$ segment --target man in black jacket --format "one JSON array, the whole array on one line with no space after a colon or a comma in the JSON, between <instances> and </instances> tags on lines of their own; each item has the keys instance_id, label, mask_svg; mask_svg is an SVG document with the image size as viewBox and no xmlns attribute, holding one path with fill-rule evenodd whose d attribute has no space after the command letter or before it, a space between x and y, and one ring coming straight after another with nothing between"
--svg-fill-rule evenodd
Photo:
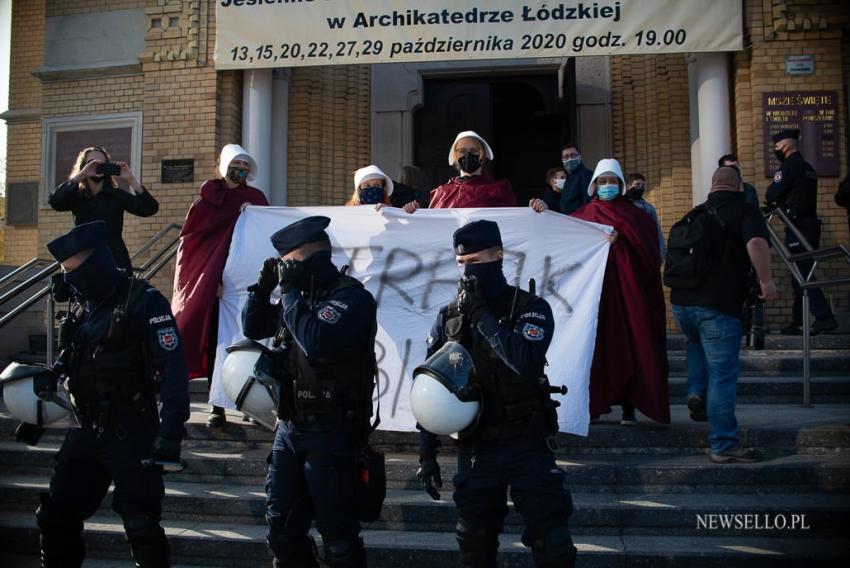
<instances>
[{"instance_id":1,"label":"man in black jacket","mask_svg":"<svg viewBox=\"0 0 850 568\"><path fill-rule=\"evenodd\" d=\"M818 249L821 230L821 223L817 216L817 173L803 158L798 149L799 129L786 129L773 135L774 151L781 164L774 176L772 184L768 187L765 198L767 203L777 205L784 210L792 222L814 249ZM827 300L820 288L810 288L809 293L811 311L816 318L810 329L811 336L836 329L837 324ZM802 333L802 292L795 279L792 282L794 293L792 320L781 333L791 335ZM790 229L786 227L785 242L791 255L805 252L803 245ZM805 260L796 263L801 274L807 275L814 265L814 260Z\"/></svg>"}]
</instances>

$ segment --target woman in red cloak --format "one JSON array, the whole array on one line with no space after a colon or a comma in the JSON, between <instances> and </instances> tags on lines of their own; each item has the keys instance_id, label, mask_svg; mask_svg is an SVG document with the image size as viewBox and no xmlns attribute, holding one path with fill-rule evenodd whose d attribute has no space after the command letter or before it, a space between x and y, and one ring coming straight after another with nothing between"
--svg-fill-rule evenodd
<instances>
[{"instance_id":1,"label":"woman in red cloak","mask_svg":"<svg viewBox=\"0 0 850 568\"><path fill-rule=\"evenodd\" d=\"M470 130L461 132L456 136L448 155L448 164L458 170L459 176L453 177L446 183L431 191L429 208L516 207L516 199L510 182L506 180L498 181L483 173L483 169L486 163L494 159L493 151L487 142L475 132ZM405 212L412 213L420 207L418 201L414 200L404 206Z\"/></svg>"},{"instance_id":2,"label":"woman in red cloak","mask_svg":"<svg viewBox=\"0 0 850 568\"><path fill-rule=\"evenodd\" d=\"M218 177L203 182L199 196L190 207L180 234L172 300L172 309L184 347L190 379L204 377L211 381L216 352L218 319L218 304L221 293L221 278L228 255L233 228L242 210L249 205L269 205L265 195L258 189L248 186L246 182L255 179L257 168L255 160L240 145L228 144L222 149L217 170ZM212 406L208 422L209 427L222 427L226 421L223 407Z\"/></svg>"},{"instance_id":3,"label":"woman in red cloak","mask_svg":"<svg viewBox=\"0 0 850 568\"><path fill-rule=\"evenodd\" d=\"M661 260L656 227L651 217L624 198L625 183L620 165L616 159L602 159L598 164L587 192L594 199L573 213L573 217L614 227L618 234L609 252L600 302L596 343L590 378L590 415L594 417L611 412L610 405L621 405L623 409L623 425L635 425L634 407L656 422L669 423L668 366L666 347L666 315L660 272Z\"/></svg>"}]
</instances>

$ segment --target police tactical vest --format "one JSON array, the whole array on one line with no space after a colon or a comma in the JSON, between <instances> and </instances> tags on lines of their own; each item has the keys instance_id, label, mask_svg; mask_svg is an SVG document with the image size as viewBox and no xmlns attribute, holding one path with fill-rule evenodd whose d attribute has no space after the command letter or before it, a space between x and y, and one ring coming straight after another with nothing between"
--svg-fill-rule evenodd
<instances>
[{"instance_id":1,"label":"police tactical vest","mask_svg":"<svg viewBox=\"0 0 850 568\"><path fill-rule=\"evenodd\" d=\"M480 392L482 409L478 420L473 427L459 433L459 442L494 442L526 437L547 436L557 432L556 402L552 401L547 390L543 389L538 377L528 377L518 374L503 362L480 333L474 332L453 301L446 311L445 334L447 340L460 342L472 356L476 371L474 381ZM501 325L512 329L515 323L513 319L524 312L526 306L537 297L511 285L498 298L489 302L489 307ZM515 306L513 300L515 291L517 296Z\"/></svg>"},{"instance_id":2,"label":"police tactical vest","mask_svg":"<svg viewBox=\"0 0 850 568\"><path fill-rule=\"evenodd\" d=\"M363 334L362 339L335 353L321 357L310 358L301 350L290 336L286 340L286 371L281 390L280 416L297 424L322 424L368 420L372 413L372 401L377 365L374 350L374 341L378 326L374 306L369 334ZM362 283L351 277L341 274L339 278L329 289L315 291L311 301L320 302L330 297L337 291L348 288L363 288Z\"/></svg>"},{"instance_id":3,"label":"police tactical vest","mask_svg":"<svg viewBox=\"0 0 850 568\"><path fill-rule=\"evenodd\" d=\"M133 277L121 281L113 295L125 298L113 310L107 331L99 341L80 344L75 338L69 347L70 355L67 370L69 389L73 397L75 405L81 414L91 413L93 408L116 404L144 414L155 413L155 386L153 374L153 368L144 331L146 322L138 322L144 295L150 286L146 280Z\"/></svg>"}]
</instances>

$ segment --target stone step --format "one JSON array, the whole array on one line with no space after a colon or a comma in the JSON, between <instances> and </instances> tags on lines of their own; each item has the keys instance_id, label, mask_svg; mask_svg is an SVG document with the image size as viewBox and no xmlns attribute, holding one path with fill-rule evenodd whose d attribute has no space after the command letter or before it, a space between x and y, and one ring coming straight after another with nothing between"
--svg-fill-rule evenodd
<instances>
[{"instance_id":1,"label":"stone step","mask_svg":"<svg viewBox=\"0 0 850 568\"><path fill-rule=\"evenodd\" d=\"M850 334L822 334L810 338L810 346L812 350L850 349ZM765 337L765 350L803 350L803 336L787 336L776 333L768 333ZM685 350L686 346L686 337L680 333L667 333L667 351ZM746 346L746 337L742 341L742 352L751 350Z\"/></svg>"},{"instance_id":2,"label":"stone step","mask_svg":"<svg viewBox=\"0 0 850 568\"><path fill-rule=\"evenodd\" d=\"M567 472L567 482L573 491L591 493L749 493L754 491L762 493L801 492L816 493L850 493L850 457L843 455L792 455L776 456L755 464L718 465L710 463L704 455L622 455L595 455L557 456L557 464ZM189 466L184 472L167 475L168 481L235 485L240 484L262 488L266 474L269 446L247 447L243 444L201 443L187 446L182 456ZM55 465L53 457L59 445L59 441L48 441L33 449L11 441L0 441L0 475L48 475ZM386 460L388 486L393 489L420 489L415 477L419 457L412 453L387 453ZM446 492L452 489L451 481L456 471L456 457L451 455L441 455L440 460Z\"/></svg>"},{"instance_id":3,"label":"stone step","mask_svg":"<svg viewBox=\"0 0 850 568\"><path fill-rule=\"evenodd\" d=\"M807 538L804 531L788 531L783 537L763 537L754 530L741 536L715 536L707 529L704 535L693 537L648 536L644 535L605 536L585 535L575 530L574 538L582 567L641 566L690 567L694 566L757 567L797 566L804 561L831 566L848 557L844 539ZM265 527L261 525L235 525L223 527L216 523L165 520L163 524L176 562L192 565L250 567L270 563L271 557L265 543ZM382 530L364 530L362 534L371 568L409 566L419 568L443 568L448 565L456 565L458 557L454 534L450 532L410 532ZM91 557L127 559L127 545L123 536L123 526L112 517L90 518L86 525L87 549ZM38 534L32 514L0 512L0 542L5 554L36 555ZM500 537L499 567L504 568L523 568L533 566L530 550L522 546L517 533L503 533ZM316 535L320 551L322 537Z\"/></svg>"},{"instance_id":4,"label":"stone step","mask_svg":"<svg viewBox=\"0 0 850 568\"><path fill-rule=\"evenodd\" d=\"M785 530L777 522L805 525L807 537L850 536L850 495L804 494L663 494L629 493L607 494L573 492L575 511L569 523L576 531L600 535L639 534L698 535L715 515L738 515L743 523L750 514L751 522L773 519L769 527L763 526L759 533L765 536L780 536ZM263 487L231 484L174 482L169 480L163 502L163 518L173 520L215 522L225 526L237 524L264 524L265 496ZM389 489L380 520L367 526L372 530L423 531L430 532L453 531L458 520L450 491L443 490L440 501L434 501L422 491ZM40 493L48 490L48 475L0 475L0 504L4 510L30 512L37 507ZM513 509L504 522L506 532L522 532L522 519ZM111 517L111 491L97 514ZM719 527L712 534L736 534L739 530ZM788 517L780 520L778 514Z\"/></svg>"},{"instance_id":5,"label":"stone step","mask_svg":"<svg viewBox=\"0 0 850 568\"><path fill-rule=\"evenodd\" d=\"M803 352L798 350L774 349L758 351L752 350L742 350L740 354L740 374L745 375L766 375L773 376L785 374L801 375L803 370ZM847 349L823 349L813 353L810 359L810 371L812 375L834 375L847 376L850 365L850 358ZM670 376L687 376L686 351L668 351L669 372Z\"/></svg>"},{"instance_id":6,"label":"stone step","mask_svg":"<svg viewBox=\"0 0 850 568\"><path fill-rule=\"evenodd\" d=\"M769 454L789 454L850 453L850 406L839 404L822 404L809 408L791 404L741 404L736 409L741 442L758 447ZM638 413L638 426L632 428L619 426L620 409L615 407L611 414L602 416L600 423L591 425L588 438L560 433L561 455L599 454L603 455L636 454L696 454L704 452L708 446L708 424L690 421L687 407L681 404L671 405L671 424L663 425L652 422ZM263 427L242 422L240 413L228 411L229 421L224 429L210 429L206 427L205 404L194 403L187 429L186 445L208 443L210 448L222 443L239 442L242 448L269 447L274 435ZM418 452L419 435L415 432L395 432L380 430L372 434L371 444L390 452ZM0 406L0 440L12 438L17 423ZM60 439L64 434L59 430L49 430L43 441ZM446 439L444 451L453 452L453 444Z\"/></svg>"},{"instance_id":7,"label":"stone step","mask_svg":"<svg viewBox=\"0 0 850 568\"><path fill-rule=\"evenodd\" d=\"M803 393L803 380L801 375L783 375L779 376L742 376L738 380L736 404L769 404L778 403L787 404L802 403ZM850 372L844 375L824 376L815 376L811 378L810 395L812 404L823 404L850 403ZM685 399L687 392L687 380L685 376L670 376L669 381L669 395L671 404L681 403ZM207 403L209 395L205 381L192 380L189 387L191 401L197 403Z\"/></svg>"}]
</instances>

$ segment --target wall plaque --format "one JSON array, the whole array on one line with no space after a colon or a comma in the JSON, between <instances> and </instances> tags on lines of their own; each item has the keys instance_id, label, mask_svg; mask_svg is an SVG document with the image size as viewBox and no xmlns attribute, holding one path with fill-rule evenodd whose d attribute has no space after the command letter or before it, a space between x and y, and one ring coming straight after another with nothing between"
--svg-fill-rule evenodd
<instances>
[{"instance_id":1,"label":"wall plaque","mask_svg":"<svg viewBox=\"0 0 850 568\"><path fill-rule=\"evenodd\" d=\"M774 133L786 128L800 128L800 151L805 159L816 171L819 176L838 176L840 164L840 149L838 115L839 94L834 91L809 91L795 92L772 92L763 94L764 177L772 178L779 165L773 151L774 147L771 137Z\"/></svg>"},{"instance_id":2,"label":"wall plaque","mask_svg":"<svg viewBox=\"0 0 850 568\"><path fill-rule=\"evenodd\" d=\"M189 183L194 181L194 159L164 159L161 163L161 183Z\"/></svg>"}]
</instances>

